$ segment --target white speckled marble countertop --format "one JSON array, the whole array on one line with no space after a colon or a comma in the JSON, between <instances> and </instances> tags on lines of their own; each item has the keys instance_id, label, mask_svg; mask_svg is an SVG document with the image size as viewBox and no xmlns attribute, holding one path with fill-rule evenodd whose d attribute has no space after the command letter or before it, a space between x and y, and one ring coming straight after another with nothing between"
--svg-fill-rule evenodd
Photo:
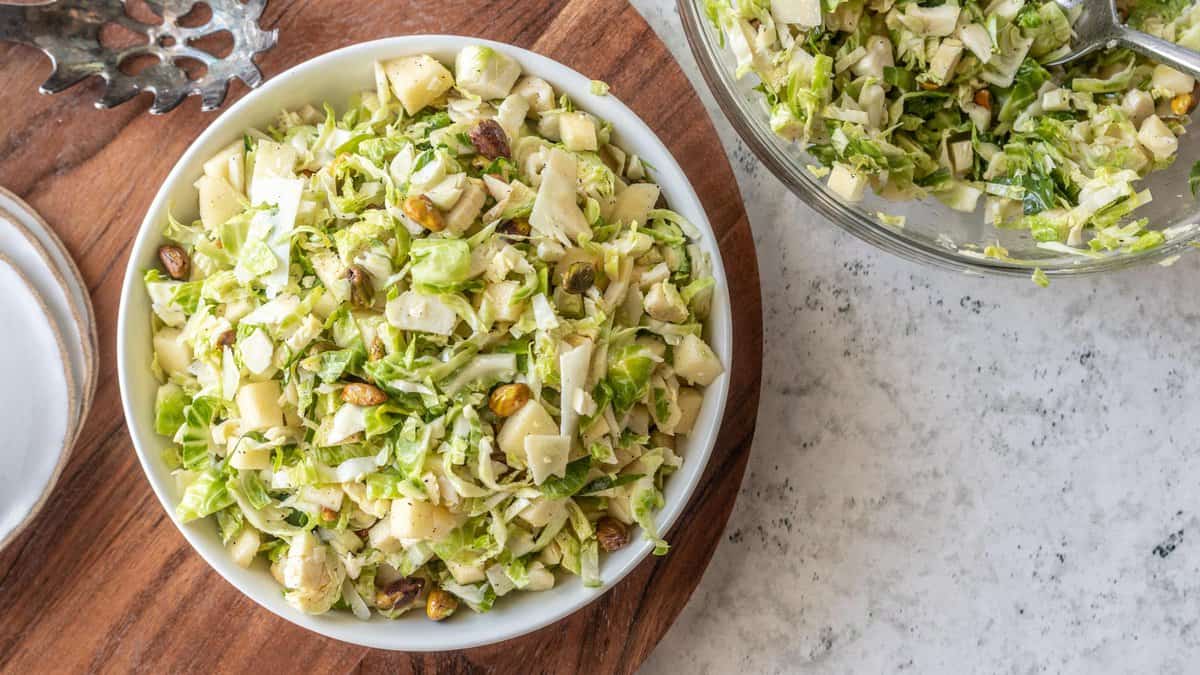
<instances>
[{"instance_id":1,"label":"white speckled marble countertop","mask_svg":"<svg viewBox=\"0 0 1200 675\"><path fill-rule=\"evenodd\" d=\"M667 43L708 105L738 176L757 244L764 294L766 372L754 451L726 535L690 604L643 668L645 675L691 673L1200 673L1200 519L1200 413L1200 381L1188 376L1200 359L1200 306L1189 289L1200 288L1200 254L1175 265L1056 283L1046 291L1025 280L982 279L926 268L878 251L843 232L801 203L758 163L714 105L687 46L672 0L632 0Z\"/></svg>"}]
</instances>

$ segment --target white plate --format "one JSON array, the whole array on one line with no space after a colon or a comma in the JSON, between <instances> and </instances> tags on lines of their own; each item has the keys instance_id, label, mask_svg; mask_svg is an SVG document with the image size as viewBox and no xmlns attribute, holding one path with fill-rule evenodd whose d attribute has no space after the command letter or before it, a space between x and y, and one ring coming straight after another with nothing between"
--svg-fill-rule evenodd
<instances>
[{"instance_id":1,"label":"white plate","mask_svg":"<svg viewBox=\"0 0 1200 675\"><path fill-rule=\"evenodd\" d=\"M97 340L94 316L86 283L69 251L55 232L36 210L15 194L0 185L0 207L16 216L31 234L43 247L56 268L64 274L77 307L82 307L85 312L84 319L89 328L89 337L94 352L96 348Z\"/></svg>"},{"instance_id":2,"label":"white plate","mask_svg":"<svg viewBox=\"0 0 1200 675\"><path fill-rule=\"evenodd\" d=\"M666 147L640 119L614 96L600 97L590 94L591 79L548 58L509 45L455 36L412 36L365 43L328 53L279 75L226 111L197 139L168 176L153 203L134 243L125 277L118 321L118 368L125 414L141 463L159 499L185 537L213 568L254 601L289 621L329 637L374 648L411 651L433 651L463 649L517 637L557 621L600 597L649 554L653 546L641 539L601 559L602 588L585 588L577 577L563 577L551 591L506 596L487 614L462 611L445 625L432 623L416 611L394 622L377 616L364 623L346 611L317 616L303 615L285 602L279 586L261 562L247 570L233 563L210 519L183 525L174 516L180 493L160 455L170 441L154 433L153 412L157 383L151 371L151 311L142 280L144 270L153 267L170 203L176 206L178 217L189 219L196 215L197 193L192 183L202 174L202 163L252 127L266 128L282 109L327 101L341 107L352 93L374 88L373 61L423 53L450 64L461 47L484 43L517 59L526 73L544 78L583 108L612 123L617 141L656 167L656 176L670 205L702 231L701 247L712 256L717 286L708 330L715 352L727 366L732 363L732 330L728 287L715 237L696 194ZM728 373L709 386L694 434L682 444L683 466L665 482L665 506L656 519L665 532L684 509L703 472L714 443L728 395Z\"/></svg>"},{"instance_id":3,"label":"white plate","mask_svg":"<svg viewBox=\"0 0 1200 675\"><path fill-rule=\"evenodd\" d=\"M77 306L66 276L55 267L47 250L17 216L0 207L0 249L23 275L46 305L60 335L68 358L69 370L74 386L74 406L82 419L90 405L95 382L95 357L84 309Z\"/></svg>"},{"instance_id":4,"label":"white plate","mask_svg":"<svg viewBox=\"0 0 1200 675\"><path fill-rule=\"evenodd\" d=\"M61 337L44 304L27 280L9 260L0 253L0 327L0 371L7 381L0 389L0 429L4 430L4 439L0 446L0 522L0 549L13 539L33 517L48 495L64 463L77 418L72 406L73 386L67 374Z\"/></svg>"}]
</instances>

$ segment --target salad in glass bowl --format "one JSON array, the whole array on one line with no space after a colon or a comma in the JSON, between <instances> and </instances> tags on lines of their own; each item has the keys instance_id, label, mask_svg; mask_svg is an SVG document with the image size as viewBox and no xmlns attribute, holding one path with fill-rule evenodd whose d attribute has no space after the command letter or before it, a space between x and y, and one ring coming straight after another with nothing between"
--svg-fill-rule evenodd
<instances>
[{"instance_id":1,"label":"salad in glass bowl","mask_svg":"<svg viewBox=\"0 0 1200 675\"><path fill-rule=\"evenodd\" d=\"M153 308L153 369L160 379L154 410L154 430L172 440L163 457L183 492L175 512L182 522L211 518L232 558L244 566L265 558L290 605L312 615L342 608L365 620L375 614L393 618L420 606L433 621L446 618L462 604L481 612L509 592L549 590L561 574L578 574L586 585L600 585L599 557L627 544L638 526L661 555L669 549L654 527L665 480L683 461L675 445L696 423L706 388L724 372L702 328L716 290L711 262L691 224L664 204L651 166L612 142L610 127L491 46L469 46L450 65L421 53L374 63L376 87L353 98L340 114L328 105L285 111L266 129L253 129L208 160L197 183L199 220L164 222L158 265L144 273L144 288Z\"/></svg>"},{"instance_id":2,"label":"salad in glass bowl","mask_svg":"<svg viewBox=\"0 0 1200 675\"><path fill-rule=\"evenodd\" d=\"M976 214L996 235L980 229L977 241L946 240L947 249L1007 263L1037 263L1013 259L1003 245L986 245L1003 231L1024 233L1044 255L1088 260L1151 250L1195 228L1159 229L1136 212L1154 197L1140 183L1148 174L1172 166L1199 95L1193 78L1123 49L1111 49L1062 67L1049 64L1070 51L1074 13L1051 1L1023 0L832 0L703 0L703 11L736 61L736 76L755 75L772 132L807 149L810 172L841 200L858 204L872 191L883 199L900 202L933 197L954 211ZM1193 3L1143 0L1119 3L1130 25L1189 47L1200 48L1200 11ZM906 221L883 206L874 214L882 226L902 232ZM1038 270L1034 280L1047 282Z\"/></svg>"}]
</instances>

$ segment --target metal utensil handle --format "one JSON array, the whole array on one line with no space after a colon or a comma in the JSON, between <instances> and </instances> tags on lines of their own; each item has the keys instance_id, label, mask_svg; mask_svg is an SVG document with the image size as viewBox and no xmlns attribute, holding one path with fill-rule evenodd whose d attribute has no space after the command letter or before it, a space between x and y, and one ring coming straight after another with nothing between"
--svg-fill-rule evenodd
<instances>
[{"instance_id":1,"label":"metal utensil handle","mask_svg":"<svg viewBox=\"0 0 1200 675\"><path fill-rule=\"evenodd\" d=\"M39 5L14 5L0 4L0 41L9 42L17 42L27 44L35 44L35 36L30 33L29 27L37 24L30 19L30 14L39 10Z\"/></svg>"},{"instance_id":2,"label":"metal utensil handle","mask_svg":"<svg viewBox=\"0 0 1200 675\"><path fill-rule=\"evenodd\" d=\"M1119 42L1154 61L1164 64L1200 80L1200 53L1171 42L1128 27L1122 26L1114 36Z\"/></svg>"}]
</instances>

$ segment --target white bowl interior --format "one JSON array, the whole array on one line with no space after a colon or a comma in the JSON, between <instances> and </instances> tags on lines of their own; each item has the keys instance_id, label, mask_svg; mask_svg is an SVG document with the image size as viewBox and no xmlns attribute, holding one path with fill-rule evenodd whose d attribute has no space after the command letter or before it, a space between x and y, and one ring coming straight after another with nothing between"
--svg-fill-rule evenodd
<instances>
[{"instance_id":1,"label":"white bowl interior","mask_svg":"<svg viewBox=\"0 0 1200 675\"><path fill-rule=\"evenodd\" d=\"M658 170L656 176L670 205L702 231L702 247L712 256L717 286L708 330L712 346L728 369L732 363L732 330L727 283L716 240L698 198L677 163L651 130L614 97L590 95L588 77L545 57L512 46L456 36L411 36L364 43L320 56L278 76L225 112L196 140L168 176L150 208L134 245L123 286L118 327L118 367L125 414L139 458L156 494L187 540L216 571L256 602L285 619L326 636L370 647L410 651L436 651L473 647L516 637L554 622L594 600L629 572L650 552L651 546L641 539L619 551L602 557L603 589L587 589L574 577L561 576L556 588L542 593L516 593L498 600L492 612L480 615L465 610L445 624L432 623L416 612L393 622L377 616L365 623L342 611L316 617L302 614L284 602L280 589L261 561L252 569L243 569L234 564L220 542L216 527L209 518L182 526L173 514L180 495L160 456L168 441L153 431L153 404L157 383L150 369L151 341L150 304L141 282L143 271L155 265L156 250L169 205L175 205L177 217L195 218L197 195L192 182L202 174L202 163L251 127L263 128L282 110L327 100L340 111L350 94L373 87L372 61L425 52L448 64L463 45L487 43L517 59L527 73L540 76L571 97L582 108L612 122L618 143L640 154ZM664 532L682 511L697 484L713 447L725 406L729 376L724 374L708 389L697 428L681 449L685 464L665 484L665 507L657 517Z\"/></svg>"}]
</instances>

